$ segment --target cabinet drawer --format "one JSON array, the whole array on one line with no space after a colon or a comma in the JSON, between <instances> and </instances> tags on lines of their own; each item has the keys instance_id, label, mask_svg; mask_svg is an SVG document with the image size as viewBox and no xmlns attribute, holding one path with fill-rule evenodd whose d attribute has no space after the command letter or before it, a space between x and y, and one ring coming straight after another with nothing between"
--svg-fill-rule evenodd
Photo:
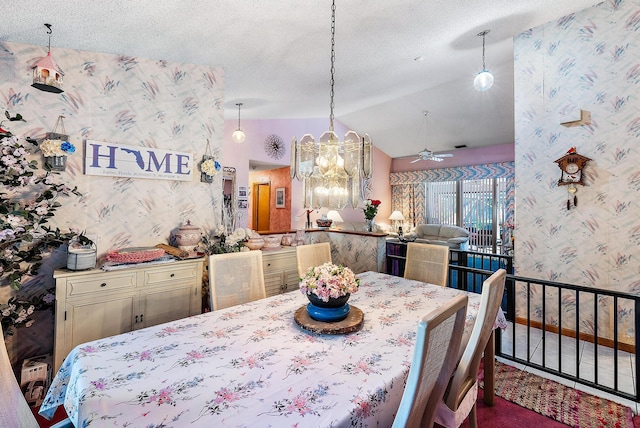
<instances>
[{"instance_id":1,"label":"cabinet drawer","mask_svg":"<svg viewBox=\"0 0 640 428\"><path fill-rule=\"evenodd\" d=\"M280 254L272 256L267 257L263 257L263 270L266 271L280 270L287 269L296 268L297 264L297 261L295 253L291 254Z\"/></svg>"},{"instance_id":2,"label":"cabinet drawer","mask_svg":"<svg viewBox=\"0 0 640 428\"><path fill-rule=\"evenodd\" d=\"M200 265L193 265L191 266L181 266L169 267L161 269L156 269L145 271L145 285L152 285L169 281L176 281L188 279L191 280L196 278L196 266Z\"/></svg>"},{"instance_id":3,"label":"cabinet drawer","mask_svg":"<svg viewBox=\"0 0 640 428\"><path fill-rule=\"evenodd\" d=\"M101 292L110 292L116 290L131 289L136 286L136 275L133 271L128 273L111 274L103 276L94 276L67 279L67 297L81 296L90 293Z\"/></svg>"}]
</instances>

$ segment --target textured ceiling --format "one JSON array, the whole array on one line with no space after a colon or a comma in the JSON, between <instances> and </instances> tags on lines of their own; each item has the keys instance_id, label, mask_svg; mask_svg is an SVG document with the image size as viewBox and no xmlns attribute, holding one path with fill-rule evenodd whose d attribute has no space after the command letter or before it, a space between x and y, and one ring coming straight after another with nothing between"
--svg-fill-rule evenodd
<instances>
[{"instance_id":1,"label":"textured ceiling","mask_svg":"<svg viewBox=\"0 0 640 428\"><path fill-rule=\"evenodd\" d=\"M455 145L480 146L513 142L513 37L523 31L596 4L593 0L449 0L338 0L336 7L335 115L337 120L359 133L369 133L375 145L392 157L411 156L427 146L436 152L451 151ZM48 40L44 23L52 24L52 52L57 47L219 66L225 68L225 118L237 118L236 102L243 102L242 119L321 118L329 116L330 40L331 1L327 0L111 0L106 2L61 0L51 2L26 0L18 2L4 1L0 3L0 14L3 18L0 41L46 45ZM482 38L476 35L485 28L491 30L486 39L486 67L495 74L496 84L483 94L472 89L473 78L482 67ZM426 122L423 113L426 109L431 113Z\"/></svg>"}]
</instances>

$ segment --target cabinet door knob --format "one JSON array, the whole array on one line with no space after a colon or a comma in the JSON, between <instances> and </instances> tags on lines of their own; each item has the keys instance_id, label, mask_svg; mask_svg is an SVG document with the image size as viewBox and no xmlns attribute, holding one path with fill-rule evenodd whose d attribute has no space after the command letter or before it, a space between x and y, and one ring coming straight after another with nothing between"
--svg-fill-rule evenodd
<instances>
[{"instance_id":1,"label":"cabinet door knob","mask_svg":"<svg viewBox=\"0 0 640 428\"><path fill-rule=\"evenodd\" d=\"M100 284L100 287L105 287L107 284L103 282L103 283Z\"/></svg>"},{"instance_id":2,"label":"cabinet door knob","mask_svg":"<svg viewBox=\"0 0 640 428\"><path fill-rule=\"evenodd\" d=\"M143 316L145 315L141 314L140 317L140 321L142 324L143 320Z\"/></svg>"},{"instance_id":3,"label":"cabinet door knob","mask_svg":"<svg viewBox=\"0 0 640 428\"><path fill-rule=\"evenodd\" d=\"M173 278L175 275L175 273L171 273L170 276L171 277Z\"/></svg>"},{"instance_id":4,"label":"cabinet door knob","mask_svg":"<svg viewBox=\"0 0 640 428\"><path fill-rule=\"evenodd\" d=\"M271 266L271 263L267 263L267 266Z\"/></svg>"},{"instance_id":5,"label":"cabinet door knob","mask_svg":"<svg viewBox=\"0 0 640 428\"><path fill-rule=\"evenodd\" d=\"M133 323L137 324L138 322L138 315L136 315L135 318L135 322Z\"/></svg>"}]
</instances>

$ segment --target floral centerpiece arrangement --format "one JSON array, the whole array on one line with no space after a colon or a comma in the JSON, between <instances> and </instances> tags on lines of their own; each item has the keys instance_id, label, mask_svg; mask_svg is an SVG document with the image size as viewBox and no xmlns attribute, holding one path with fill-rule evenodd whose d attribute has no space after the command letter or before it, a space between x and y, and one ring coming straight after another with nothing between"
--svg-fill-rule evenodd
<instances>
[{"instance_id":1,"label":"floral centerpiece arrangement","mask_svg":"<svg viewBox=\"0 0 640 428\"><path fill-rule=\"evenodd\" d=\"M45 157L50 157L65 156L71 154L75 152L75 146L69 142L65 141L50 139L44 139L40 145L40 149Z\"/></svg>"},{"instance_id":2,"label":"floral centerpiece arrangement","mask_svg":"<svg viewBox=\"0 0 640 428\"><path fill-rule=\"evenodd\" d=\"M379 200L370 200L372 199L365 201L365 208L363 208L364 216L365 214L365 219L370 220L374 219L375 215L376 217L378 210L379 205L380 207L381 201Z\"/></svg>"},{"instance_id":3,"label":"floral centerpiece arrangement","mask_svg":"<svg viewBox=\"0 0 640 428\"><path fill-rule=\"evenodd\" d=\"M300 280L300 291L307 296L314 295L324 302L329 302L330 298L336 299L342 297L347 296L358 291L360 281L350 268L328 262L319 266L309 268Z\"/></svg>"}]
</instances>

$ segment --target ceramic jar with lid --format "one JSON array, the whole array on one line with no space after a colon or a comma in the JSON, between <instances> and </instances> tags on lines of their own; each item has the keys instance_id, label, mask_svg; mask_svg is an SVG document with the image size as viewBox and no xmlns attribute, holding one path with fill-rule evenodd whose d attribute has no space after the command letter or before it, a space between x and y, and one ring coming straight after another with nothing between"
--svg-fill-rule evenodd
<instances>
[{"instance_id":1,"label":"ceramic jar with lid","mask_svg":"<svg viewBox=\"0 0 640 428\"><path fill-rule=\"evenodd\" d=\"M180 249L187 251L193 250L195 246L199 243L201 239L201 235L200 228L196 226L191 225L190 220L188 220L186 225L180 226L174 236L176 244Z\"/></svg>"}]
</instances>

